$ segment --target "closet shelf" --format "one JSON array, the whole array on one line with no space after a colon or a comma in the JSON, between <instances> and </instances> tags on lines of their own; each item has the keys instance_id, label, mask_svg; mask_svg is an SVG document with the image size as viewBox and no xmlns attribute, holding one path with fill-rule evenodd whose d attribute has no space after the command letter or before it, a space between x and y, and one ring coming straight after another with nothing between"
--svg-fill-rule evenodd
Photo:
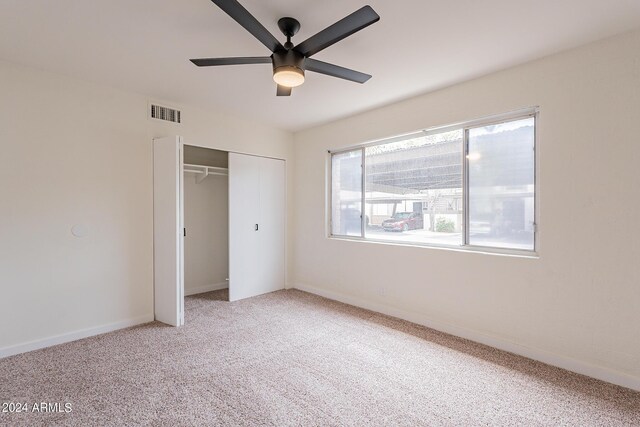
<instances>
[{"instance_id":1,"label":"closet shelf","mask_svg":"<svg viewBox=\"0 0 640 427\"><path fill-rule=\"evenodd\" d=\"M214 167L210 166L189 164L184 164L183 169L185 173L193 173L197 174L196 179L196 183L200 183L206 178L211 175L224 176L228 176L228 168Z\"/></svg>"}]
</instances>

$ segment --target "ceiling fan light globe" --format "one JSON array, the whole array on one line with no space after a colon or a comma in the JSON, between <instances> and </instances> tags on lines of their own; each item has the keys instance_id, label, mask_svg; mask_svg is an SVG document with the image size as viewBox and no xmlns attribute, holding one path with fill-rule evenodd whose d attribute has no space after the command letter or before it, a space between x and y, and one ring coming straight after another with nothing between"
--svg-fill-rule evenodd
<instances>
[{"instance_id":1,"label":"ceiling fan light globe","mask_svg":"<svg viewBox=\"0 0 640 427\"><path fill-rule=\"evenodd\" d=\"M291 88L299 86L303 84L305 80L304 71L296 67L284 66L276 69L273 75L273 80L279 85Z\"/></svg>"}]
</instances>

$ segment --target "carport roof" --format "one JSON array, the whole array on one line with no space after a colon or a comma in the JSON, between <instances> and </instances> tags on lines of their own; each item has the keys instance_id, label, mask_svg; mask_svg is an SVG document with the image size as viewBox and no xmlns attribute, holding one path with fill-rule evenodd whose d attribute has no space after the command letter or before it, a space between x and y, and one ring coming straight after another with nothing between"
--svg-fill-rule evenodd
<instances>
[{"instance_id":1,"label":"carport roof","mask_svg":"<svg viewBox=\"0 0 640 427\"><path fill-rule=\"evenodd\" d=\"M426 144L408 148L377 152L373 149L366 148L366 191L371 192L380 192L390 194L415 194L436 189L462 189L463 172L462 149L463 140L461 138L449 141ZM469 170L475 187L506 186L520 186L533 184L533 154L532 133L527 126L507 132L495 133L475 137L470 147L471 158L469 162ZM354 162L359 162L360 158L353 158L340 162L342 166L354 171ZM353 188L342 188L348 190L360 190L355 187L359 183L355 182Z\"/></svg>"}]
</instances>

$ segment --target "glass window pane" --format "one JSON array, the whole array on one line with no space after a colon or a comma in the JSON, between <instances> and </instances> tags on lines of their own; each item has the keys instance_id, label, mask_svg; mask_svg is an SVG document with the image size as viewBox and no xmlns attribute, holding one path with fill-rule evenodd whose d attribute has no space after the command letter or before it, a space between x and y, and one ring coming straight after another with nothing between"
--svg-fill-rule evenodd
<instances>
[{"instance_id":1,"label":"glass window pane","mask_svg":"<svg viewBox=\"0 0 640 427\"><path fill-rule=\"evenodd\" d=\"M332 235L353 236L362 236L361 209L362 211L362 150L357 150L341 153L333 154L331 169L332 177L331 182L332 186L331 191L331 213Z\"/></svg>"},{"instance_id":2,"label":"glass window pane","mask_svg":"<svg viewBox=\"0 0 640 427\"><path fill-rule=\"evenodd\" d=\"M534 250L534 136L535 118L529 118L510 122L469 129L468 139L469 187L469 243L473 245L530 250Z\"/></svg>"},{"instance_id":3,"label":"glass window pane","mask_svg":"<svg viewBox=\"0 0 640 427\"><path fill-rule=\"evenodd\" d=\"M462 222L463 218L462 201L462 129L437 134L414 136L401 140L369 147L365 151L365 203L366 238L399 242L434 244L458 246L462 244Z\"/></svg>"}]
</instances>

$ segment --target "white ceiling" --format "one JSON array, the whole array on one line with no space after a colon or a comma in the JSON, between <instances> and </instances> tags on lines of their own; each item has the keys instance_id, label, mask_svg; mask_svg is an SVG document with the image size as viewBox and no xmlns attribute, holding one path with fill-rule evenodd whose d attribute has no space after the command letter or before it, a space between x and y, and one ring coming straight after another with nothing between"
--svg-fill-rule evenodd
<instances>
[{"instance_id":1,"label":"white ceiling","mask_svg":"<svg viewBox=\"0 0 640 427\"><path fill-rule=\"evenodd\" d=\"M155 98L243 116L282 128L295 131L386 104L635 28L640 26L640 0L371 0L367 2L382 16L380 21L314 56L318 59L372 74L373 78L363 85L309 72L305 84L294 90L292 97L276 97L270 64L224 67L196 68L188 58L236 56L269 56L268 50L209 0L2 0L0 4L0 58L144 94ZM239 0L277 39L284 40L275 23L281 16L294 16L303 27L293 41L298 43L364 5L368 0Z\"/></svg>"}]
</instances>

